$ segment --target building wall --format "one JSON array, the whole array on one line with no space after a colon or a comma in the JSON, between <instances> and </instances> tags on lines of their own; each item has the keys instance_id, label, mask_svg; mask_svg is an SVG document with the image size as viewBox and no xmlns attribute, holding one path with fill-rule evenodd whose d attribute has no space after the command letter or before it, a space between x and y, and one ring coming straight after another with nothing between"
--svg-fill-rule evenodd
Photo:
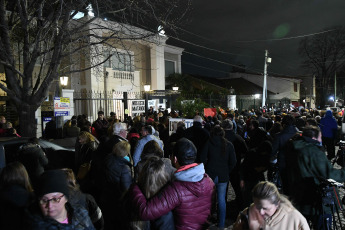
<instances>
[{"instance_id":1,"label":"building wall","mask_svg":"<svg viewBox=\"0 0 345 230\"><path fill-rule=\"evenodd\" d=\"M280 99L285 97L289 98L293 101L298 101L300 98L300 80L296 79L286 78L281 78L269 76L267 78L267 90L272 92L276 94L267 96L272 99ZM241 77L259 86L263 86L263 81L264 77L262 75L258 75L243 73L232 73L234 74L230 74L230 78L239 78ZM298 84L297 85L297 90L295 93L294 88L294 83Z\"/></svg>"}]
</instances>

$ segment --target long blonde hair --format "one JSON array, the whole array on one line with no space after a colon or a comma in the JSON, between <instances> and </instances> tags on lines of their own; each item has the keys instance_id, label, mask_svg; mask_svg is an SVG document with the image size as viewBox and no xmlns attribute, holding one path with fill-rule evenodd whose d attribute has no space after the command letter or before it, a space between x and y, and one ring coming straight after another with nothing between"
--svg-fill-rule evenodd
<instances>
[{"instance_id":1,"label":"long blonde hair","mask_svg":"<svg viewBox=\"0 0 345 230\"><path fill-rule=\"evenodd\" d=\"M294 207L285 195L280 194L277 188L273 183L267 181L263 181L261 182L260 182L253 188L252 193L252 197L261 200L267 200L271 203L278 206L281 204L284 204L290 207Z\"/></svg>"},{"instance_id":2,"label":"long blonde hair","mask_svg":"<svg viewBox=\"0 0 345 230\"><path fill-rule=\"evenodd\" d=\"M87 142L88 143L94 141L96 141L96 138L90 133L85 131L81 131L79 135L79 137L86 138Z\"/></svg>"}]
</instances>

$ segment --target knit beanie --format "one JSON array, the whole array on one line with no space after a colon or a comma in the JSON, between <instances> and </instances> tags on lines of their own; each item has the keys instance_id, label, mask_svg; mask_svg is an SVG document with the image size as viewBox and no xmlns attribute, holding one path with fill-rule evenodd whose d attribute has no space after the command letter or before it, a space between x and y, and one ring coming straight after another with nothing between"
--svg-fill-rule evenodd
<instances>
[{"instance_id":1,"label":"knit beanie","mask_svg":"<svg viewBox=\"0 0 345 230\"><path fill-rule=\"evenodd\" d=\"M45 171L39 178L35 192L37 196L39 198L45 195L45 194L58 192L63 193L68 200L69 194L69 190L67 182L67 177L65 173L61 170L48 170L50 171Z\"/></svg>"}]
</instances>

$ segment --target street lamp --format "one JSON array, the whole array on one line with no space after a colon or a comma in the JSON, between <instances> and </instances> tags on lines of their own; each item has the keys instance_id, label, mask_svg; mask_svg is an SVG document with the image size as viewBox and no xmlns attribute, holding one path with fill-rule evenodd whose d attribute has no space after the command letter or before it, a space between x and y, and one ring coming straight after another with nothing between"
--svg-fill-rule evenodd
<instances>
[{"instance_id":1,"label":"street lamp","mask_svg":"<svg viewBox=\"0 0 345 230\"><path fill-rule=\"evenodd\" d=\"M145 115L148 116L148 93L150 90L150 86L149 84L145 84L144 86L145 96Z\"/></svg>"},{"instance_id":2,"label":"street lamp","mask_svg":"<svg viewBox=\"0 0 345 230\"><path fill-rule=\"evenodd\" d=\"M63 90L68 84L68 77L67 76L63 76L61 77L60 78L60 83L62 87Z\"/></svg>"},{"instance_id":3,"label":"street lamp","mask_svg":"<svg viewBox=\"0 0 345 230\"><path fill-rule=\"evenodd\" d=\"M178 91L179 87L178 86L174 86L172 87L173 91Z\"/></svg>"}]
</instances>

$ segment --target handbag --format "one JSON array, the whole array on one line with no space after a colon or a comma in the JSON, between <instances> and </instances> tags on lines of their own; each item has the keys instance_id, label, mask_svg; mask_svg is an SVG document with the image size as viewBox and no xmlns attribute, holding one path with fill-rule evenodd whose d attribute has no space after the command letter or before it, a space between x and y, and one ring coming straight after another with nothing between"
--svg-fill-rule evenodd
<instances>
[{"instance_id":1,"label":"handbag","mask_svg":"<svg viewBox=\"0 0 345 230\"><path fill-rule=\"evenodd\" d=\"M90 170L91 168L91 161L88 163L84 163L81 165L80 166L78 170L77 177L78 180L80 180L84 179Z\"/></svg>"}]
</instances>

